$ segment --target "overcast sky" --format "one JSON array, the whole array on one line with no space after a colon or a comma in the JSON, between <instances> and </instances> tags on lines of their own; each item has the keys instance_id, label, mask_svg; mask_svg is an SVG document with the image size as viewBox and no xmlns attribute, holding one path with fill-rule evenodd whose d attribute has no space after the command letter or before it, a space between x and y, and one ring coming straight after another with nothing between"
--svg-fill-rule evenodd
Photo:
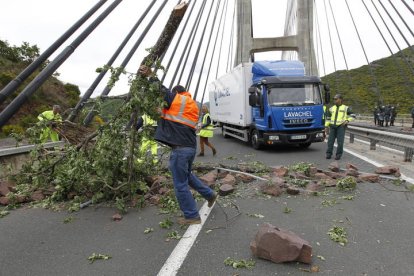
<instances>
[{"instance_id":1,"label":"overcast sky","mask_svg":"<svg viewBox=\"0 0 414 276\"><path fill-rule=\"evenodd\" d=\"M6 40L12 45L20 46L23 41L35 44L43 51L47 48L95 4L98 0L77 0L67 1L45 0L30 1L26 0L0 0L2 14L0 18L0 39ZM123 0L120 4L75 51L58 70L61 81L73 83L79 86L83 94L97 76L95 69L104 65L146 8L151 0ZM252 0L254 33L254 37L274 37L283 36L287 0ZM351 19L348 12L345 0L331 0L333 10L343 46L349 69L355 68L367 63ZM391 55L380 36L365 9L362 0L348 0L355 21L369 61ZM322 67L321 56L319 50L320 74L329 73L334 70L334 66L327 25L324 2L328 11L328 20L330 24L332 44L335 49L334 53L336 69L345 69L345 63L332 17L328 0L316 0L318 17L324 52L325 67ZM159 18L164 20L158 20L127 67L127 71L134 72L143 57L147 55L144 49L153 46L173 7L177 4L178 0L169 0ZM158 0L155 6L126 47L127 51L120 55L113 66L119 66L128 51L145 27L162 1ZM414 38L386 0L381 0L400 27L410 44L414 44ZM372 5L371 0L364 0L377 20L393 52L399 51L397 47L390 37ZM414 28L414 17L400 0L392 0L408 25ZM383 16L401 48L406 48L407 44L384 12ZM128 91L126 76L124 76L110 94L121 94ZM268 53L255 56L258 59L280 59L280 53ZM71 37L57 53L70 43L82 29ZM94 95L98 94L103 88L106 80L98 88ZM233 10L232 6L233 0L229 0L229 12ZM405 1L414 9L414 2L410 0ZM227 40L223 44L223 48L228 48L229 44ZM381 10L378 0L373 0ZM231 21L231 16L227 15L227 22ZM224 37L230 37L229 29ZM227 58L222 57L220 64ZM104 7L113 2L110 0ZM224 73L224 66L220 73ZM55 55L48 59L53 60ZM202 1L197 1L197 6ZM213 66L218 66L216 61Z\"/></svg>"}]
</instances>

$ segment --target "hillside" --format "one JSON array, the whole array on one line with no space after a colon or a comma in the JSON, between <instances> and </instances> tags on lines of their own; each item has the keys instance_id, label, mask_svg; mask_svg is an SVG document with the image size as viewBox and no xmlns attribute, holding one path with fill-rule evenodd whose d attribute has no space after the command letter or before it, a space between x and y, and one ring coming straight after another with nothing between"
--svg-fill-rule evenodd
<instances>
[{"instance_id":1,"label":"hillside","mask_svg":"<svg viewBox=\"0 0 414 276\"><path fill-rule=\"evenodd\" d=\"M397 106L399 114L407 114L414 105L414 75L407 64L407 60L414 68L414 53L408 48L389 57L374 61L370 69L368 65L347 71L343 70L337 71L322 78L323 82L330 84L331 90L331 98L338 93L344 94L345 104L352 106L354 112L359 113L371 113L376 105L390 104Z\"/></svg>"},{"instance_id":2,"label":"hillside","mask_svg":"<svg viewBox=\"0 0 414 276\"><path fill-rule=\"evenodd\" d=\"M80 92L78 86L60 81L56 76L51 76L31 97L8 122L2 129L3 135L8 133L11 128L21 131L30 126L37 121L37 115L44 111L51 109L52 105L57 104L61 105L64 111L69 108L75 106L79 99ZM39 54L39 49L24 42L21 46L11 46L6 42L0 40L0 90L2 89L33 61ZM0 110L4 109L40 71L37 70L19 87L17 91L7 98L6 102L0 105Z\"/></svg>"}]
</instances>

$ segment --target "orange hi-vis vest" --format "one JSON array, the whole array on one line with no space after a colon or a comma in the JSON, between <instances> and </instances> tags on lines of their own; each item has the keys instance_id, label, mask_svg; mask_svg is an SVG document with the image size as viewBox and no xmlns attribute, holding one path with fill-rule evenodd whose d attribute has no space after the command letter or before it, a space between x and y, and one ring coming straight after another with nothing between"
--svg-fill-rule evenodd
<instances>
[{"instance_id":1,"label":"orange hi-vis vest","mask_svg":"<svg viewBox=\"0 0 414 276\"><path fill-rule=\"evenodd\" d=\"M181 93L177 93L169 109L163 109L163 114L160 118L171 121L183 124L195 129L198 122L199 109L196 102L191 98L191 94L188 92L183 92Z\"/></svg>"}]
</instances>

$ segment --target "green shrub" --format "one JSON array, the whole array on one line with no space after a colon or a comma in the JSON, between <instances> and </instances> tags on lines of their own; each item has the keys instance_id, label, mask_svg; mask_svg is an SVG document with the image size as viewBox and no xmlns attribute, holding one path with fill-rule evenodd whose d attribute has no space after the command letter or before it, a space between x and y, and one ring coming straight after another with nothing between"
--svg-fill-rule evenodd
<instances>
[{"instance_id":1,"label":"green shrub","mask_svg":"<svg viewBox=\"0 0 414 276\"><path fill-rule=\"evenodd\" d=\"M17 134L22 135L24 134L24 130L21 126L17 125L6 125L2 127L2 132L7 136L11 135L12 134Z\"/></svg>"}]
</instances>

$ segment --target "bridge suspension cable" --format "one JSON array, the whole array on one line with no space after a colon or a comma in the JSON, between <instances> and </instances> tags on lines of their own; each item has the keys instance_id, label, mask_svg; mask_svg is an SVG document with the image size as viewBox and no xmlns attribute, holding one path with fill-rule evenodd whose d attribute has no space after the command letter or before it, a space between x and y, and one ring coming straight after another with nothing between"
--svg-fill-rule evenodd
<instances>
[{"instance_id":1,"label":"bridge suspension cable","mask_svg":"<svg viewBox=\"0 0 414 276\"><path fill-rule=\"evenodd\" d=\"M155 4L156 0L153 0L138 20L131 29L130 31L124 39L110 59L108 61L105 66L95 79L91 85L86 91L85 93L79 101L68 117L68 120L73 122L83 107L86 102L91 96L95 90L98 85L106 74L109 69L108 69L113 63L119 55L142 22L145 17L148 13L154 4Z\"/></svg>"},{"instance_id":2,"label":"bridge suspension cable","mask_svg":"<svg viewBox=\"0 0 414 276\"><path fill-rule=\"evenodd\" d=\"M0 127L2 127L17 111L42 84L57 70L60 66L74 51L89 35L121 2L123 0L115 0L112 4L95 19L79 36L56 57L53 61L49 63L41 73L34 78L34 79L0 114Z\"/></svg>"},{"instance_id":3,"label":"bridge suspension cable","mask_svg":"<svg viewBox=\"0 0 414 276\"><path fill-rule=\"evenodd\" d=\"M164 0L164 1L159 7L152 18L143 31L136 42L131 49L127 55L124 59L120 66L121 69L124 69L140 45L142 41L148 33L148 32L157 18L158 18L157 15L161 13L161 12L165 6L168 0ZM95 103L87 115L84 120L84 125L89 125L93 118L95 114ZM112 89L113 85L106 85L100 96L105 96L109 94ZM121 70L117 70L112 78L117 79L119 79L118 78L122 72Z\"/></svg>"},{"instance_id":4,"label":"bridge suspension cable","mask_svg":"<svg viewBox=\"0 0 414 276\"><path fill-rule=\"evenodd\" d=\"M51 54L52 54L81 26L103 5L108 1L106 0L102 0L97 3L83 16L73 25L60 37L47 49L40 55L14 79L7 84L0 92L0 104L4 102L8 96L10 96L27 78L49 58Z\"/></svg>"}]
</instances>

